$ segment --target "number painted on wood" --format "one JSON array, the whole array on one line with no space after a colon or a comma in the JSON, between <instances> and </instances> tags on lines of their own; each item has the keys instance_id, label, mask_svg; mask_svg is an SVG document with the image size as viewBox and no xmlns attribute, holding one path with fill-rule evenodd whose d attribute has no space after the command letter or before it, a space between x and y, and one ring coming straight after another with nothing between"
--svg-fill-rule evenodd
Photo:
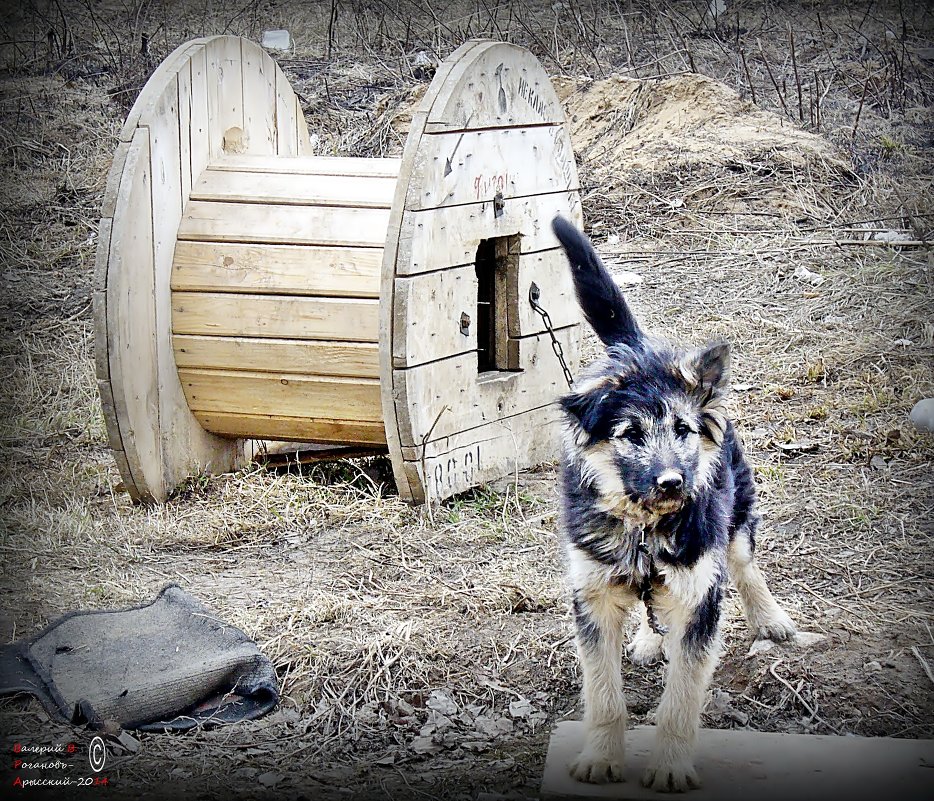
<instances>
[{"instance_id":1,"label":"number painted on wood","mask_svg":"<svg viewBox=\"0 0 934 801\"><path fill-rule=\"evenodd\" d=\"M450 454L444 459L437 461L432 471L435 495L440 497L453 491L459 491L474 485L475 476L481 465L481 445L476 444Z\"/></svg>"}]
</instances>

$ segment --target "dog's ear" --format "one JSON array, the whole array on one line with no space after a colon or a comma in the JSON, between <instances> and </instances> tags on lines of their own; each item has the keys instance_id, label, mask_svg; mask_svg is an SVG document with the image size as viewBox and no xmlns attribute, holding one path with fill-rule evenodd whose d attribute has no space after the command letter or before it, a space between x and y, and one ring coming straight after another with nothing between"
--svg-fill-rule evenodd
<instances>
[{"instance_id":1,"label":"dog's ear","mask_svg":"<svg viewBox=\"0 0 934 801\"><path fill-rule=\"evenodd\" d=\"M577 426L577 444L581 446L609 437L611 422L610 416L607 412L607 402L611 392L619 385L619 378L615 376L605 376L561 398L560 403L565 412Z\"/></svg>"},{"instance_id":2,"label":"dog's ear","mask_svg":"<svg viewBox=\"0 0 934 801\"><path fill-rule=\"evenodd\" d=\"M718 342L687 353L680 361L678 367L689 391L699 400L702 414L702 433L717 445L721 444L728 424L724 398L729 383L730 351L728 343Z\"/></svg>"},{"instance_id":3,"label":"dog's ear","mask_svg":"<svg viewBox=\"0 0 934 801\"><path fill-rule=\"evenodd\" d=\"M729 343L717 342L687 353L681 359L678 365L682 376L691 391L705 398L725 392L729 384L730 350Z\"/></svg>"}]
</instances>

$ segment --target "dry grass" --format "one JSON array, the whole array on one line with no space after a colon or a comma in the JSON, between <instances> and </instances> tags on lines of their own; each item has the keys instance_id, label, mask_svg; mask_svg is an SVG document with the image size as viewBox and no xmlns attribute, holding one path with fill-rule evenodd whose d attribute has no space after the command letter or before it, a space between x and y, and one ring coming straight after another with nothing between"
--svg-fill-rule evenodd
<instances>
[{"instance_id":1,"label":"dry grass","mask_svg":"<svg viewBox=\"0 0 934 801\"><path fill-rule=\"evenodd\" d=\"M914 400L934 394L934 291L930 249L865 243L881 230L927 241L931 228L931 64L919 55L932 36L930 12L872 3L829 11L814 3L780 9L740 2L715 23L699 14L703 3L463 3L438 16L416 1L359 3L313 4L275 9L256 2L225 15L204 4L163 1L131 7L118 3L30 4L5 25L12 44L0 47L0 156L5 174L2 217L2 560L3 634L18 639L68 609L136 604L175 580L256 639L280 672L284 708L262 722L179 737L146 736L138 753L115 753L112 774L130 797L144 784L185 780L188 790L230 795L231 779L254 793L472 797L477 790L534 794L552 722L576 708L578 678L556 539L554 468L547 466L449 501L429 514L399 502L378 459L276 473L255 469L231 476L199 477L162 508L134 507L118 486L96 397L89 303L97 210L121 118L157 60L187 37L223 31L259 36L264 28L289 27L298 43L281 64L297 88L322 153L389 155L401 151L407 114L426 84L412 65L419 49L442 57L469 35L491 35L529 45L558 77L571 114L587 113L574 127L588 225L610 264L642 276L628 294L645 326L681 340L727 337L734 345L734 410L755 468L767 520L759 557L777 595L801 625L828 638L812 650L751 657L735 598L728 600L728 652L716 675L707 726L931 737L934 690L921 662L934 662L932 583L932 440L914 431L906 417ZM687 90L716 100L698 108L680 150L645 126ZM4 734L52 740L75 737L17 699L3 704ZM649 719L660 690L661 668L624 667L635 721ZM767 127L765 139L726 135L728 127L752 120ZM639 84L637 99L611 91L615 73ZM785 36L793 23L802 106ZM677 77L691 66L728 87ZM801 265L824 280L795 277Z\"/></svg>"}]
</instances>

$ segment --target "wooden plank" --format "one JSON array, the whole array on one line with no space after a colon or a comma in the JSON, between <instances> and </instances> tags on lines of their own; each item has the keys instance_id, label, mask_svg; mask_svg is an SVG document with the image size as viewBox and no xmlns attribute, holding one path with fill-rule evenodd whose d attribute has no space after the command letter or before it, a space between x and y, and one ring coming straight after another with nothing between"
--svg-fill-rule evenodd
<instances>
[{"instance_id":1,"label":"wooden plank","mask_svg":"<svg viewBox=\"0 0 934 801\"><path fill-rule=\"evenodd\" d=\"M165 498L166 491L162 470L162 446L159 427L159 384L156 347L157 321L153 304L153 264L151 176L148 129L142 128L134 135L127 155L116 201L109 252L106 310L107 350L109 358L109 379L115 419L122 447L129 473L125 484L143 497ZM110 401L105 391L101 400ZM108 420L108 434L113 433Z\"/></svg>"},{"instance_id":2,"label":"wooden plank","mask_svg":"<svg viewBox=\"0 0 934 801\"><path fill-rule=\"evenodd\" d=\"M239 243L210 243L180 240L176 245L172 283L173 290L322 295L326 296L379 298L379 270L383 250L375 248L335 248L295 245L254 245Z\"/></svg>"},{"instance_id":3,"label":"wooden plank","mask_svg":"<svg viewBox=\"0 0 934 801\"><path fill-rule=\"evenodd\" d=\"M395 279L395 291L399 300L395 303L393 367L408 367L474 350L477 346L477 280L474 264L463 267ZM534 282L541 290L540 302L548 311L554 327L561 328L581 323L581 315L574 295L573 280L564 252L560 248L520 255L517 288L505 299L511 313L504 315L509 337L526 337L546 330L541 317L533 309L528 299L530 286ZM467 336L461 333L460 318L463 311L472 318Z\"/></svg>"},{"instance_id":4,"label":"wooden plank","mask_svg":"<svg viewBox=\"0 0 934 801\"><path fill-rule=\"evenodd\" d=\"M410 484L426 488L430 497L420 496L416 500L436 502L481 484L532 466L556 460L559 453L562 413L557 403L495 421L478 428L439 439L427 444L423 450L419 445L402 448L406 471L411 475Z\"/></svg>"},{"instance_id":5,"label":"wooden plank","mask_svg":"<svg viewBox=\"0 0 934 801\"><path fill-rule=\"evenodd\" d=\"M183 208L190 193L193 181L191 170L191 157L189 151L191 139L191 50L189 49L187 58L178 71L176 79L180 159L181 196Z\"/></svg>"},{"instance_id":6,"label":"wooden plank","mask_svg":"<svg viewBox=\"0 0 934 801\"><path fill-rule=\"evenodd\" d=\"M123 142L131 142L137 128L142 125L146 125L154 104L160 101L169 83L174 80L178 71L188 61L190 54L204 45L210 38L202 38L189 41L179 46L165 59L160 64L147 81L137 98L126 119L119 138Z\"/></svg>"},{"instance_id":7,"label":"wooden plank","mask_svg":"<svg viewBox=\"0 0 934 801\"><path fill-rule=\"evenodd\" d=\"M552 249L559 246L550 226L553 217L558 213L577 223L581 220L579 192L571 191L507 199L501 214L497 216L492 201L450 207L405 212L402 221L397 259L397 274L410 275L474 263L478 245L482 239L520 234L520 253L527 253Z\"/></svg>"},{"instance_id":8,"label":"wooden plank","mask_svg":"<svg viewBox=\"0 0 934 801\"><path fill-rule=\"evenodd\" d=\"M397 158L375 158L320 156L307 155L293 158L284 158L263 156L224 154L211 164L211 170L228 170L237 172L276 173L306 175L383 178L398 178L401 160Z\"/></svg>"},{"instance_id":9,"label":"wooden plank","mask_svg":"<svg viewBox=\"0 0 934 801\"><path fill-rule=\"evenodd\" d=\"M460 130L524 125L564 123L564 112L549 78L533 54L521 47L501 42L486 42L468 52L452 71L442 90L432 104L426 127L426 133L448 130Z\"/></svg>"},{"instance_id":10,"label":"wooden plank","mask_svg":"<svg viewBox=\"0 0 934 801\"><path fill-rule=\"evenodd\" d=\"M299 97L295 96L295 110L296 126L298 145L298 156L310 156L314 155L312 144L308 133L307 124Z\"/></svg>"},{"instance_id":11,"label":"wooden plank","mask_svg":"<svg viewBox=\"0 0 934 801\"><path fill-rule=\"evenodd\" d=\"M211 139L214 127L209 119L207 48L202 46L191 54L189 64L191 87L189 97L189 159L192 182L196 181L209 164L212 150Z\"/></svg>"},{"instance_id":12,"label":"wooden plank","mask_svg":"<svg viewBox=\"0 0 934 801\"><path fill-rule=\"evenodd\" d=\"M383 247L390 210L241 203L224 203L205 201L190 201L178 229L178 239L189 240L320 245L348 247Z\"/></svg>"},{"instance_id":13,"label":"wooden plank","mask_svg":"<svg viewBox=\"0 0 934 801\"><path fill-rule=\"evenodd\" d=\"M198 411L196 416L204 427L219 434L241 437L246 436L272 440L285 440L301 442L335 443L376 446L385 444L385 430L382 423L303 417L291 417L272 415L251 415Z\"/></svg>"},{"instance_id":14,"label":"wooden plank","mask_svg":"<svg viewBox=\"0 0 934 801\"><path fill-rule=\"evenodd\" d=\"M244 152L246 144L242 136L244 125L240 38L232 36L217 36L206 43L208 116L210 153L212 160L227 152ZM234 129L238 129L242 134L238 137ZM225 135L228 139L225 145Z\"/></svg>"},{"instance_id":15,"label":"wooden plank","mask_svg":"<svg viewBox=\"0 0 934 801\"><path fill-rule=\"evenodd\" d=\"M732 730L701 729L697 737L696 766L702 785L685 796L693 801L769 801L835 799L866 801L892 797L902 801L927 801L931 794L931 767L934 763L934 740L759 732L746 729ZM641 785L640 778L655 745L655 726L638 726L626 732L626 758L623 766L624 782L599 785L579 782L570 777L568 766L584 747L586 731L582 721L563 721L558 723L549 744L541 790L542 797L569 799L659 799L659 793Z\"/></svg>"},{"instance_id":16,"label":"wooden plank","mask_svg":"<svg viewBox=\"0 0 934 801\"><path fill-rule=\"evenodd\" d=\"M538 335L516 341L519 345L520 372L497 372L478 374L476 353L471 353L403 370L393 371L396 409L402 448L420 443L430 430L432 440L448 436L549 404L566 391L567 387L560 365L552 351L550 339L547 335ZM577 326L555 331L573 373L579 359L579 331Z\"/></svg>"},{"instance_id":17,"label":"wooden plank","mask_svg":"<svg viewBox=\"0 0 934 801\"><path fill-rule=\"evenodd\" d=\"M428 208L492 200L498 192L505 198L579 189L576 170L570 175L565 175L564 160L571 156L564 124L539 127L512 128L439 134L422 137L424 164L418 184L418 193L408 197L409 208Z\"/></svg>"},{"instance_id":18,"label":"wooden plank","mask_svg":"<svg viewBox=\"0 0 934 801\"><path fill-rule=\"evenodd\" d=\"M277 104L275 66L268 54L257 44L245 38L240 38L241 56L242 95L245 142L250 153L275 155L277 151L277 135L276 112Z\"/></svg>"},{"instance_id":19,"label":"wooden plank","mask_svg":"<svg viewBox=\"0 0 934 801\"><path fill-rule=\"evenodd\" d=\"M247 336L301 339L340 340L362 342L377 342L379 337L378 322L379 301L368 299L339 299L215 293L172 292L172 333L223 336Z\"/></svg>"},{"instance_id":20,"label":"wooden plank","mask_svg":"<svg viewBox=\"0 0 934 801\"><path fill-rule=\"evenodd\" d=\"M190 195L193 200L272 204L337 206L361 208L390 208L397 179L386 177L334 176L313 176L291 173L263 173L208 169L201 176Z\"/></svg>"},{"instance_id":21,"label":"wooden plank","mask_svg":"<svg viewBox=\"0 0 934 801\"><path fill-rule=\"evenodd\" d=\"M194 410L243 414L336 419L370 422L381 422L382 417L379 399L379 381L375 380L237 371L181 368L179 373L190 407ZM257 437L262 432L254 432Z\"/></svg>"},{"instance_id":22,"label":"wooden plank","mask_svg":"<svg viewBox=\"0 0 934 801\"><path fill-rule=\"evenodd\" d=\"M102 201L101 218L113 218L120 180L123 174L123 167L129 147L129 142L119 142L112 160ZM106 270L96 269L96 287L103 289L106 283ZM97 263L96 267L101 268L101 264ZM99 232L99 242L101 241Z\"/></svg>"},{"instance_id":23,"label":"wooden plank","mask_svg":"<svg viewBox=\"0 0 934 801\"><path fill-rule=\"evenodd\" d=\"M176 365L180 368L208 367L218 369L240 369L262 372L359 377L379 379L377 343L360 343L264 338L175 335L173 341Z\"/></svg>"},{"instance_id":24,"label":"wooden plank","mask_svg":"<svg viewBox=\"0 0 934 801\"><path fill-rule=\"evenodd\" d=\"M296 116L296 98L293 90L287 78L279 66L274 63L274 72L276 99L277 155L292 157L298 155L298 132Z\"/></svg>"}]
</instances>

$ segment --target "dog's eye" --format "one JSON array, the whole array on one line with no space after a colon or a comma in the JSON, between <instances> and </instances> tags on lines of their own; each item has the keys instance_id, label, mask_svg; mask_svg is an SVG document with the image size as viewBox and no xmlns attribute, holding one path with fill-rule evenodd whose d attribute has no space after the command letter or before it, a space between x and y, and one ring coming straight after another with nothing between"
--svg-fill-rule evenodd
<instances>
[{"instance_id":1,"label":"dog's eye","mask_svg":"<svg viewBox=\"0 0 934 801\"><path fill-rule=\"evenodd\" d=\"M681 438L685 438L693 432L693 431L687 423L680 419L676 419L674 426L674 430L676 435Z\"/></svg>"},{"instance_id":2,"label":"dog's eye","mask_svg":"<svg viewBox=\"0 0 934 801\"><path fill-rule=\"evenodd\" d=\"M636 423L631 423L620 433L620 437L634 444L640 444L643 440L643 432L640 426Z\"/></svg>"}]
</instances>

